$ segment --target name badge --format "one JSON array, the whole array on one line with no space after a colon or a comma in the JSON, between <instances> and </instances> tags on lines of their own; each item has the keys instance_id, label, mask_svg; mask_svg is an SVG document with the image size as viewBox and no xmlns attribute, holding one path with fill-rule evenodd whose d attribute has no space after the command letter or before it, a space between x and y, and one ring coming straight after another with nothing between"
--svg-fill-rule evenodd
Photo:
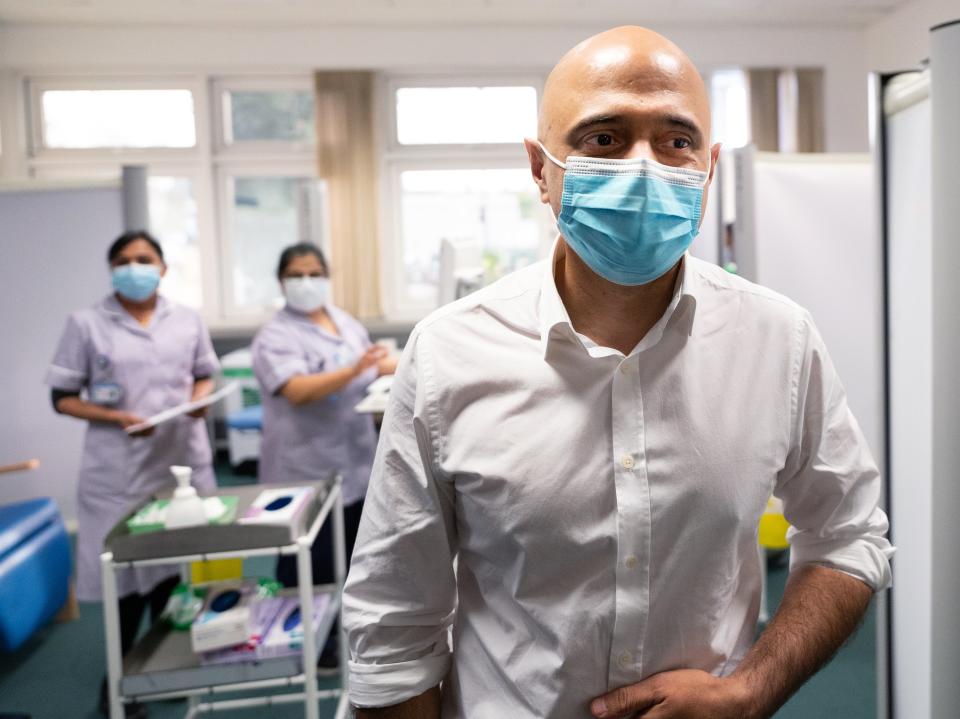
<instances>
[{"instance_id":1,"label":"name badge","mask_svg":"<svg viewBox=\"0 0 960 719\"><path fill-rule=\"evenodd\" d=\"M90 387L89 396L92 403L100 405L116 405L123 399L124 393L123 389L119 384L108 382L94 384Z\"/></svg>"}]
</instances>

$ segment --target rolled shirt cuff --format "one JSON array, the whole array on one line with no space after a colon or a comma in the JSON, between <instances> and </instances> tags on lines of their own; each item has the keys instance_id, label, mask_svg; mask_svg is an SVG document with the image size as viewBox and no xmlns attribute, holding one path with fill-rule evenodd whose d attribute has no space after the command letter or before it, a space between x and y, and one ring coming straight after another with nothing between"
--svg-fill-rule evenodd
<instances>
[{"instance_id":1,"label":"rolled shirt cuff","mask_svg":"<svg viewBox=\"0 0 960 719\"><path fill-rule=\"evenodd\" d=\"M211 377L219 371L220 365L218 358L214 353L210 353L195 362L192 371L194 377Z\"/></svg>"},{"instance_id":2,"label":"rolled shirt cuff","mask_svg":"<svg viewBox=\"0 0 960 719\"><path fill-rule=\"evenodd\" d=\"M419 695L438 685L449 671L451 659L449 652L441 655L431 655L419 659L391 664L369 664L349 661L349 693L351 702L357 707L379 707L396 705Z\"/></svg>"},{"instance_id":3,"label":"rolled shirt cuff","mask_svg":"<svg viewBox=\"0 0 960 719\"><path fill-rule=\"evenodd\" d=\"M85 385L87 379L85 373L56 365L50 365L48 369L44 380L46 385L52 388L73 392L79 392Z\"/></svg>"},{"instance_id":4,"label":"rolled shirt cuff","mask_svg":"<svg viewBox=\"0 0 960 719\"><path fill-rule=\"evenodd\" d=\"M270 396L275 394L293 377L299 375L307 374L307 369L305 363L299 360L292 360L270 368L268 375L265 378L265 388Z\"/></svg>"},{"instance_id":5,"label":"rolled shirt cuff","mask_svg":"<svg viewBox=\"0 0 960 719\"><path fill-rule=\"evenodd\" d=\"M799 541L793 542L791 546L791 569L807 564L815 564L838 570L861 580L878 593L891 585L892 577L889 559L895 550L883 536L850 540L820 540L810 543Z\"/></svg>"}]
</instances>

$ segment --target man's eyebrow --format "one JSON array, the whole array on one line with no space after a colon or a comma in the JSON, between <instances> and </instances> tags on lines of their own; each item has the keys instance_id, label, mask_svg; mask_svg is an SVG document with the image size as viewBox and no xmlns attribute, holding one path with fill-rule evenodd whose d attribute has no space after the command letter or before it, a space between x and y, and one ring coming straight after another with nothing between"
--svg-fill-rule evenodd
<instances>
[{"instance_id":1,"label":"man's eyebrow","mask_svg":"<svg viewBox=\"0 0 960 719\"><path fill-rule=\"evenodd\" d=\"M569 144L574 145L574 141L579 134L597 125L621 125L629 121L624 114L615 114L605 113L586 117L578 122L568 133ZM702 132L699 126L692 120L682 115L674 114L667 114L652 119L656 124L665 125L673 128L685 130L691 134L697 142L702 139Z\"/></svg>"},{"instance_id":2,"label":"man's eyebrow","mask_svg":"<svg viewBox=\"0 0 960 719\"><path fill-rule=\"evenodd\" d=\"M627 120L622 114L599 114L597 115L589 116L579 121L568 133L568 137L572 138L582 132L596 125L602 125L621 124Z\"/></svg>"},{"instance_id":3,"label":"man's eyebrow","mask_svg":"<svg viewBox=\"0 0 960 719\"><path fill-rule=\"evenodd\" d=\"M659 120L662 124L688 131L698 140L702 137L702 132L698 125L693 121L681 115L668 115L663 117Z\"/></svg>"}]
</instances>

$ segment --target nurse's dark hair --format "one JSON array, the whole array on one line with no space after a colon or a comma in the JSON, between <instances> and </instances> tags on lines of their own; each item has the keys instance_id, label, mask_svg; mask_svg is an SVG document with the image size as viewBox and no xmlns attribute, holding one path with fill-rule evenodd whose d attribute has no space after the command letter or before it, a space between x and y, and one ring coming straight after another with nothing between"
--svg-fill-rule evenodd
<instances>
[{"instance_id":1,"label":"nurse's dark hair","mask_svg":"<svg viewBox=\"0 0 960 719\"><path fill-rule=\"evenodd\" d=\"M323 267L325 272L329 273L329 267L325 257L321 249L315 244L308 242L302 242L286 247L281 253L277 269L277 277L281 279L288 266L295 258L306 255L312 255L316 257Z\"/></svg>"},{"instance_id":2,"label":"nurse's dark hair","mask_svg":"<svg viewBox=\"0 0 960 719\"><path fill-rule=\"evenodd\" d=\"M145 230L135 230L126 232L117 238L111 245L107 254L108 262L112 263L128 245L137 240L143 240L152 246L159 256L161 262L164 262L164 255L161 246L157 240Z\"/></svg>"}]
</instances>

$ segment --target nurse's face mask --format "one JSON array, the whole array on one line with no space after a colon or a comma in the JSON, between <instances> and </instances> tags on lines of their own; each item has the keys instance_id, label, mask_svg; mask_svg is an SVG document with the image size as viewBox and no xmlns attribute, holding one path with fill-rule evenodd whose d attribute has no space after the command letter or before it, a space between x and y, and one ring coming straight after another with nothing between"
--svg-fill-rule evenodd
<instances>
[{"instance_id":1,"label":"nurse's face mask","mask_svg":"<svg viewBox=\"0 0 960 719\"><path fill-rule=\"evenodd\" d=\"M633 286L646 284L664 275L678 262L699 231L703 190L709 178L709 172L668 166L646 158L630 159L612 159L571 156L561 163L539 142L546 157L565 171L560 213L557 218L559 230L570 247L595 273L616 284Z\"/></svg>"},{"instance_id":2,"label":"nurse's face mask","mask_svg":"<svg viewBox=\"0 0 960 719\"><path fill-rule=\"evenodd\" d=\"M282 285L287 304L290 308L303 313L310 313L328 304L330 292L329 279L324 277L303 276L305 277L289 277L282 280Z\"/></svg>"},{"instance_id":3,"label":"nurse's face mask","mask_svg":"<svg viewBox=\"0 0 960 719\"><path fill-rule=\"evenodd\" d=\"M131 301L140 302L148 299L155 293L160 281L161 275L160 269L157 265L135 262L131 262L114 267L111 271L112 286L114 290L123 297Z\"/></svg>"}]
</instances>

